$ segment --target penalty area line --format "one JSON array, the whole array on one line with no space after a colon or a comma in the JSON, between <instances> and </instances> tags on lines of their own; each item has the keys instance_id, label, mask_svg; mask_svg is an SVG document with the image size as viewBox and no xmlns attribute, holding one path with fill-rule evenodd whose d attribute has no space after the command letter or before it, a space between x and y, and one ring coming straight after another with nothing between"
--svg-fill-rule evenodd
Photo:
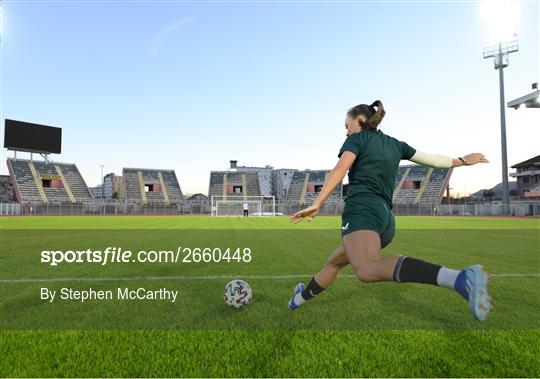
<instances>
[{"instance_id":1,"label":"penalty area line","mask_svg":"<svg viewBox=\"0 0 540 379\"><path fill-rule=\"evenodd\" d=\"M10 279L1 279L0 283L5 284L28 283L40 283L63 282L100 282L123 281L160 281L164 280L193 281L231 280L237 278L259 280L283 280L301 278L311 278L312 274L290 274L288 275L230 275L196 276L145 276L123 277L103 277L89 278L77 277L55 278L32 278ZM491 273L490 277L540 277L540 273ZM349 278L356 279L356 275L348 274L341 275L337 278Z\"/></svg>"}]
</instances>

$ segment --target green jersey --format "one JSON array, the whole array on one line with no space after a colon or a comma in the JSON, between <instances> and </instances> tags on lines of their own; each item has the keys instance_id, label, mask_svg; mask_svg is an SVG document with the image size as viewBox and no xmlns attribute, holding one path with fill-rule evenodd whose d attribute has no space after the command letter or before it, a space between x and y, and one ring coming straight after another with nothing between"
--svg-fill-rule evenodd
<instances>
[{"instance_id":1,"label":"green jersey","mask_svg":"<svg viewBox=\"0 0 540 379\"><path fill-rule=\"evenodd\" d=\"M348 136L338 154L339 158L344 151L349 151L358 156L348 172L349 185L346 202L347 207L353 207L356 202L361 200L363 196L375 195L381 197L391 209L392 207L393 190L399 164L402 159L410 159L417 151L407 144L385 134L380 131L365 130Z\"/></svg>"}]
</instances>

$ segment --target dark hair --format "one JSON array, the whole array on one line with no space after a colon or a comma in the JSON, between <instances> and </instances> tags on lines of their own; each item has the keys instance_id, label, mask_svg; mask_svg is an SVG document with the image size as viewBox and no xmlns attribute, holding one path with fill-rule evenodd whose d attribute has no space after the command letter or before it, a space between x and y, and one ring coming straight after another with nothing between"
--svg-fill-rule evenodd
<instances>
[{"instance_id":1,"label":"dark hair","mask_svg":"<svg viewBox=\"0 0 540 379\"><path fill-rule=\"evenodd\" d=\"M347 113L350 117L356 118L357 116L362 115L366 117L366 121L360 121L360 126L369 130L376 131L378 126L384 117L386 112L385 111L382 102L379 100L375 100L371 105L361 104L356 106L349 109Z\"/></svg>"}]
</instances>

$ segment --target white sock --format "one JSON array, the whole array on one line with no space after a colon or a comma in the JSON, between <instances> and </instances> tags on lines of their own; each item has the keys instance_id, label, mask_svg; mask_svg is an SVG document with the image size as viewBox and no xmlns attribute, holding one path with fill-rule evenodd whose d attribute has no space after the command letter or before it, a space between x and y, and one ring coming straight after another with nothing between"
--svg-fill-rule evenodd
<instances>
[{"instance_id":1,"label":"white sock","mask_svg":"<svg viewBox=\"0 0 540 379\"><path fill-rule=\"evenodd\" d=\"M294 298L294 302L299 306L303 304L306 300L301 296L301 292L300 292L296 294Z\"/></svg>"},{"instance_id":2,"label":"white sock","mask_svg":"<svg viewBox=\"0 0 540 379\"><path fill-rule=\"evenodd\" d=\"M454 289L454 285L457 277L460 272L461 271L457 270L449 269L445 267L441 267L441 268L438 273L437 278L437 284L442 287L445 287L450 289Z\"/></svg>"}]
</instances>

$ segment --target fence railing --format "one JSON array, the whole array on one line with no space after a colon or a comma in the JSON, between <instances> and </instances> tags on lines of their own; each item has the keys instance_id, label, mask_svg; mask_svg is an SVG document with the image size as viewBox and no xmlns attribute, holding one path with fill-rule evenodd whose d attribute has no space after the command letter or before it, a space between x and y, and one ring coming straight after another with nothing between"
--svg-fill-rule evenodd
<instances>
[{"instance_id":1,"label":"fence railing","mask_svg":"<svg viewBox=\"0 0 540 379\"><path fill-rule=\"evenodd\" d=\"M198 201L172 205L165 205L155 204L145 205L133 203L115 202L97 202L80 204L64 203L36 203L32 204L0 203L0 216L15 215L187 215L206 214L210 215L211 207L209 202ZM393 213L398 216L444 216L448 215L469 216L540 216L540 202L515 202L507 206L500 204L444 204L428 205L424 204L410 205L394 204ZM276 202L276 214L290 215L304 208L305 204L289 202ZM320 210L320 215L341 215L344 206L343 202L325 203ZM243 212L239 212L240 217Z\"/></svg>"},{"instance_id":2,"label":"fence railing","mask_svg":"<svg viewBox=\"0 0 540 379\"><path fill-rule=\"evenodd\" d=\"M401 215L410 216L419 215L446 216L450 215L465 216L540 216L540 202L532 203L516 202L509 205L497 204L449 204L427 205L423 204L413 205L395 205L392 212L396 215Z\"/></svg>"},{"instance_id":3,"label":"fence railing","mask_svg":"<svg viewBox=\"0 0 540 379\"><path fill-rule=\"evenodd\" d=\"M0 203L0 215L20 215L21 213L21 205L17 203Z\"/></svg>"}]
</instances>

